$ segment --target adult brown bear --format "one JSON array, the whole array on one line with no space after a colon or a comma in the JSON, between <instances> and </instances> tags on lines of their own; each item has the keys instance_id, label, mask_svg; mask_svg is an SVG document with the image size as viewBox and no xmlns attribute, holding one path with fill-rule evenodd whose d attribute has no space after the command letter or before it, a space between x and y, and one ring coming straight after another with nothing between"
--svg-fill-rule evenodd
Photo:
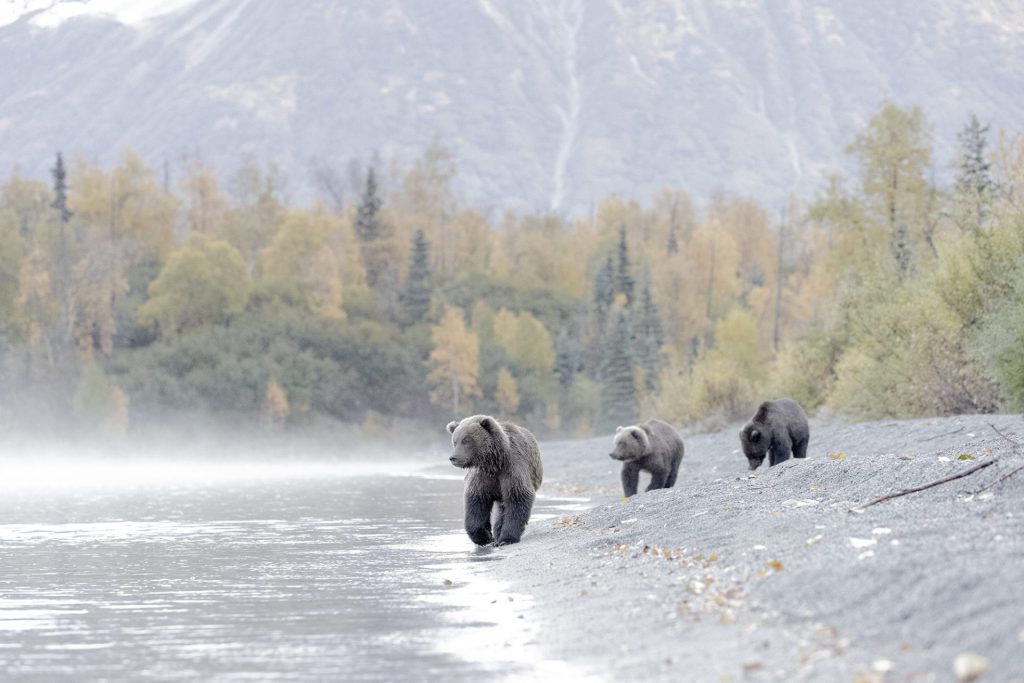
<instances>
[{"instance_id":1,"label":"adult brown bear","mask_svg":"<svg viewBox=\"0 0 1024 683\"><path fill-rule=\"evenodd\" d=\"M796 458L805 458L809 439L809 428L806 416L802 408L793 400L785 398L763 402L752 420L741 429L740 436L741 445L751 470L757 469L768 454L770 467L789 459L791 455Z\"/></svg>"},{"instance_id":2,"label":"adult brown bear","mask_svg":"<svg viewBox=\"0 0 1024 683\"><path fill-rule=\"evenodd\" d=\"M446 425L452 436L453 453L449 460L454 466L470 470L465 477L465 529L472 541L480 546L492 543L497 546L519 542L529 519L537 490L542 482L542 465L538 443L532 434L524 428L508 422L501 423L488 415L475 415Z\"/></svg>"}]
</instances>

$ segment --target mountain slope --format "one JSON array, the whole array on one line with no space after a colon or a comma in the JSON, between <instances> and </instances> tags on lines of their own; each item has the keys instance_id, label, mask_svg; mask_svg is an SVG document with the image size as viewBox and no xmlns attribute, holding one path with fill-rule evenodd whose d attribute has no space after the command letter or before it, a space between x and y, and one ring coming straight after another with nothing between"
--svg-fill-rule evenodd
<instances>
[{"instance_id":1,"label":"mountain slope","mask_svg":"<svg viewBox=\"0 0 1024 683\"><path fill-rule=\"evenodd\" d=\"M299 199L309 197L311 159L342 166L349 158L413 158L438 134L459 160L461 195L484 210L508 207L581 213L609 192L645 199L665 184L681 185L702 198L720 190L748 194L776 207L789 192L812 192L824 171L849 167L842 149L885 96L924 107L936 130L938 174L946 174L955 135L971 110L997 127L1015 128L1024 113L1024 94L1016 71L1024 60L1024 6L985 0L966 6L960 2L789 0L770 2L691 0L576 0L380 1L287 3L280 0L71 1L0 0L0 127L0 174L14 167L42 176L56 148L109 164L123 147L133 147L154 164L177 162L196 151L229 173L245 154L277 163L290 175L289 187Z\"/></svg>"}]
</instances>

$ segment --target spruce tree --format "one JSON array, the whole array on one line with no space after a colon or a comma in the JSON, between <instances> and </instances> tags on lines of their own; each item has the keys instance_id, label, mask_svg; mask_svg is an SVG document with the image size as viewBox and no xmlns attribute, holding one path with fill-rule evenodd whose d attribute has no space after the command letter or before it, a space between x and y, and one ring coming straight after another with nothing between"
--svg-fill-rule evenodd
<instances>
[{"instance_id":1,"label":"spruce tree","mask_svg":"<svg viewBox=\"0 0 1024 683\"><path fill-rule=\"evenodd\" d=\"M367 173L364 191L359 204L355 225L357 235L364 242L371 242L379 238L381 234L381 228L378 215L382 202L378 194L377 184L372 166Z\"/></svg>"},{"instance_id":2,"label":"spruce tree","mask_svg":"<svg viewBox=\"0 0 1024 683\"><path fill-rule=\"evenodd\" d=\"M603 333L607 319L607 315L614 301L615 291L615 277L613 259L609 256L599 269L595 277L593 291L595 310L599 333Z\"/></svg>"},{"instance_id":3,"label":"spruce tree","mask_svg":"<svg viewBox=\"0 0 1024 683\"><path fill-rule=\"evenodd\" d=\"M667 246L667 250L668 254L673 255L679 252L679 246L674 223L670 228Z\"/></svg>"},{"instance_id":4,"label":"spruce tree","mask_svg":"<svg viewBox=\"0 0 1024 683\"><path fill-rule=\"evenodd\" d=\"M991 165L986 156L988 125L982 126L975 115L972 115L969 122L958 135L961 151L955 184L956 196L961 209L958 213L958 222L963 226L977 231L985 225L995 187L990 173Z\"/></svg>"},{"instance_id":5,"label":"spruce tree","mask_svg":"<svg viewBox=\"0 0 1024 683\"><path fill-rule=\"evenodd\" d=\"M403 299L404 310L406 321L410 324L416 324L423 321L429 311L433 289L431 281L432 274L430 265L429 244L422 230L417 230L413 239L411 259Z\"/></svg>"},{"instance_id":6,"label":"spruce tree","mask_svg":"<svg viewBox=\"0 0 1024 683\"><path fill-rule=\"evenodd\" d=\"M629 306L633 303L634 297L634 281L630 271L630 265L625 225L620 226L620 238L618 248L618 255L617 270L615 274L615 292L624 294L626 298L626 305Z\"/></svg>"},{"instance_id":7,"label":"spruce tree","mask_svg":"<svg viewBox=\"0 0 1024 683\"><path fill-rule=\"evenodd\" d=\"M580 349L578 341L570 334L567 327L563 327L555 339L555 360L554 371L563 390L567 390L571 384L580 367Z\"/></svg>"},{"instance_id":8,"label":"spruce tree","mask_svg":"<svg viewBox=\"0 0 1024 683\"><path fill-rule=\"evenodd\" d=\"M619 310L613 322L610 336L608 336L600 376L602 387L600 409L597 426L603 430L612 430L618 425L632 424L637 418L637 400L634 382L635 367L633 354L631 348L631 331L628 317L624 310Z\"/></svg>"},{"instance_id":9,"label":"spruce tree","mask_svg":"<svg viewBox=\"0 0 1024 683\"><path fill-rule=\"evenodd\" d=\"M55 166L52 170L52 174L54 179L54 190L55 198L50 207L57 209L60 221L64 224L68 223L73 214L67 206L67 188L66 171L62 157L62 153L58 152Z\"/></svg>"},{"instance_id":10,"label":"spruce tree","mask_svg":"<svg viewBox=\"0 0 1024 683\"><path fill-rule=\"evenodd\" d=\"M662 348L665 342L664 335L664 329L660 314L653 299L649 277L645 277L644 284L641 295L638 330L638 337L641 341L641 364L645 372L645 386L648 391L656 391L658 378L664 363Z\"/></svg>"}]
</instances>

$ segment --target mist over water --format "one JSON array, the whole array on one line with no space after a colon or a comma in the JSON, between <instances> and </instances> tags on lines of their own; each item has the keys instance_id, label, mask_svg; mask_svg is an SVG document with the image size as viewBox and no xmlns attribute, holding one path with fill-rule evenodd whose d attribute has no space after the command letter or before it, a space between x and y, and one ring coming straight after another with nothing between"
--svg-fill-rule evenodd
<instances>
[{"instance_id":1,"label":"mist over water","mask_svg":"<svg viewBox=\"0 0 1024 683\"><path fill-rule=\"evenodd\" d=\"M445 469L423 470L423 462L245 464L61 461L44 458L24 467L0 466L4 480L0 502L0 657L4 679L77 680L107 678L278 678L292 680L473 680L528 676L539 672L533 627L521 615L528 598L512 595L486 576L486 562L500 561L502 551L475 550L462 530L461 476ZM537 513L549 512L572 501L543 501Z\"/></svg>"}]
</instances>

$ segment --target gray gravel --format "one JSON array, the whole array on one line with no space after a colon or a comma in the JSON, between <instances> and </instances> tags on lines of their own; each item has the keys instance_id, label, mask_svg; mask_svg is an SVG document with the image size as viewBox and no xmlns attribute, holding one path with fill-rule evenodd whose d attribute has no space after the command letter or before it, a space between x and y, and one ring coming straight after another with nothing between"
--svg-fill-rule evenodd
<instances>
[{"instance_id":1,"label":"gray gravel","mask_svg":"<svg viewBox=\"0 0 1024 683\"><path fill-rule=\"evenodd\" d=\"M1024 470L981 493L977 491L1024 464L1024 421L1020 416L998 415L850 424L813 424L808 460L790 461L750 476L738 448L737 427L711 434L684 435L687 450L676 487L622 499L617 464L608 458L612 437L542 444L546 479L541 494L588 496L592 509L530 524L521 545L500 551L505 560L491 565L513 588L534 595L533 618L542 624L539 637L546 655L574 663L608 680L765 681L955 681L954 659L969 652L986 658L990 668L981 681L1024 681ZM989 459L998 462L970 476L858 511L858 507L882 495L936 480ZM990 425L1023 444L1017 450Z\"/></svg>"}]
</instances>

